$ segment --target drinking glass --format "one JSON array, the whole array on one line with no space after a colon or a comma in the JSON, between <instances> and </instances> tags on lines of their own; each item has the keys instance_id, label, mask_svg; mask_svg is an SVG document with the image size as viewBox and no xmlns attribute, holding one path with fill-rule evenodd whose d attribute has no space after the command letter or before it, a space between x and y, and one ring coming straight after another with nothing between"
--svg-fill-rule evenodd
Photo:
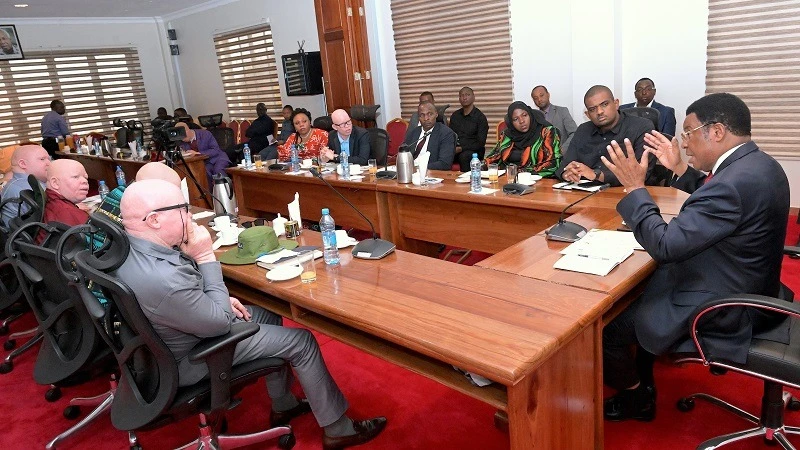
<instances>
[{"instance_id":1,"label":"drinking glass","mask_svg":"<svg viewBox=\"0 0 800 450\"><path fill-rule=\"evenodd\" d=\"M306 250L300 252L298 257L300 264L302 268L301 279L302 283L310 283L316 281L316 276L315 261L313 253L313 250Z\"/></svg>"},{"instance_id":2,"label":"drinking glass","mask_svg":"<svg viewBox=\"0 0 800 450\"><path fill-rule=\"evenodd\" d=\"M508 164L506 167L507 183L516 183L518 170L518 166L515 164Z\"/></svg>"},{"instance_id":3,"label":"drinking glass","mask_svg":"<svg viewBox=\"0 0 800 450\"><path fill-rule=\"evenodd\" d=\"M498 182L498 164L489 164L488 167L488 171L489 181L493 184Z\"/></svg>"},{"instance_id":4,"label":"drinking glass","mask_svg":"<svg viewBox=\"0 0 800 450\"><path fill-rule=\"evenodd\" d=\"M374 177L376 175L377 171L377 160L375 159L369 159L368 162L368 171L369 175Z\"/></svg>"},{"instance_id":5,"label":"drinking glass","mask_svg":"<svg viewBox=\"0 0 800 450\"><path fill-rule=\"evenodd\" d=\"M256 169L258 170L262 169L263 165L263 163L261 155L253 155L253 161Z\"/></svg>"}]
</instances>

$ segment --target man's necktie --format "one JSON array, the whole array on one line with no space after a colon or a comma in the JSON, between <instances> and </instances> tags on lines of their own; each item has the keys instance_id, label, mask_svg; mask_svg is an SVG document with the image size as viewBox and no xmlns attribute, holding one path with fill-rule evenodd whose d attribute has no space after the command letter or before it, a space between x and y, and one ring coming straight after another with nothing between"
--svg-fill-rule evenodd
<instances>
[{"instance_id":1,"label":"man's necktie","mask_svg":"<svg viewBox=\"0 0 800 450\"><path fill-rule=\"evenodd\" d=\"M417 156L425 145L429 136L429 133L425 133L422 140L420 140L416 147L415 154L414 152L415 157Z\"/></svg>"},{"instance_id":2,"label":"man's necktie","mask_svg":"<svg viewBox=\"0 0 800 450\"><path fill-rule=\"evenodd\" d=\"M713 177L714 176L712 172L709 172L709 173L704 180L703 183L704 184L708 183Z\"/></svg>"}]
</instances>

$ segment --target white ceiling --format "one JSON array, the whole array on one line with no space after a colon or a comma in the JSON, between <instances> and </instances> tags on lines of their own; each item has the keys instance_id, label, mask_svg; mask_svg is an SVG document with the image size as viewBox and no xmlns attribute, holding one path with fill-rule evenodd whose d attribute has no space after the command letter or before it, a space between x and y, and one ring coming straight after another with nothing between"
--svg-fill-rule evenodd
<instances>
[{"instance_id":1,"label":"white ceiling","mask_svg":"<svg viewBox=\"0 0 800 450\"><path fill-rule=\"evenodd\" d=\"M219 0L206 1L188 0L48 0L0 0L0 22L13 22L14 18L47 18L51 19L63 17L80 18L112 18L155 17L167 16L179 12L187 13L195 9L200 9L208 3L219 3ZM13 5L27 2L29 6L24 8L18 8Z\"/></svg>"}]
</instances>

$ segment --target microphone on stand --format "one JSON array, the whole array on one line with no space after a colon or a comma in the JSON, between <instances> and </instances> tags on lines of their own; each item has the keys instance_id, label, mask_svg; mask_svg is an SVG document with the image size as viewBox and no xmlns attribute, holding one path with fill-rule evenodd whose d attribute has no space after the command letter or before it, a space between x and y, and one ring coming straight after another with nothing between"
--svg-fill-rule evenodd
<instances>
[{"instance_id":1,"label":"microphone on stand","mask_svg":"<svg viewBox=\"0 0 800 450\"><path fill-rule=\"evenodd\" d=\"M608 184L604 184L597 190L583 197L564 208L561 213L558 223L553 226L545 232L546 239L563 242L574 242L585 236L588 230L584 227L576 223L567 221L564 218L566 211L577 204L604 190L610 186Z\"/></svg>"},{"instance_id":2,"label":"microphone on stand","mask_svg":"<svg viewBox=\"0 0 800 450\"><path fill-rule=\"evenodd\" d=\"M388 154L385 160L385 169L382 171L378 171L375 175L376 179L395 179L397 176L397 171L388 171ZM431 135L433 129L428 131L421 134L420 138L416 140L413 144L409 143L402 143L398 148L398 153L402 150L410 147L415 146L421 141Z\"/></svg>"},{"instance_id":3,"label":"microphone on stand","mask_svg":"<svg viewBox=\"0 0 800 450\"><path fill-rule=\"evenodd\" d=\"M368 259L381 259L393 252L396 247L394 243L378 238L373 223L355 206L348 200L335 188L326 180L323 178L317 169L312 167L310 171L312 175L318 178L330 188L341 198L369 224L373 235L372 239L367 239L360 242L353 247L352 253L355 258Z\"/></svg>"}]
</instances>

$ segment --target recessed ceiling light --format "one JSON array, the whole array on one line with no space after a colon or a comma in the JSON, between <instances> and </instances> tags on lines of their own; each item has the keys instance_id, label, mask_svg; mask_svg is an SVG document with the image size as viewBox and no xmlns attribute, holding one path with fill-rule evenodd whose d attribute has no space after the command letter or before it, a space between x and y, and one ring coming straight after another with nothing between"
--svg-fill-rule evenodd
<instances>
[{"instance_id":1,"label":"recessed ceiling light","mask_svg":"<svg viewBox=\"0 0 800 450\"><path fill-rule=\"evenodd\" d=\"M14 6L18 8L24 8L30 6L27 4L15 4Z\"/></svg>"}]
</instances>

